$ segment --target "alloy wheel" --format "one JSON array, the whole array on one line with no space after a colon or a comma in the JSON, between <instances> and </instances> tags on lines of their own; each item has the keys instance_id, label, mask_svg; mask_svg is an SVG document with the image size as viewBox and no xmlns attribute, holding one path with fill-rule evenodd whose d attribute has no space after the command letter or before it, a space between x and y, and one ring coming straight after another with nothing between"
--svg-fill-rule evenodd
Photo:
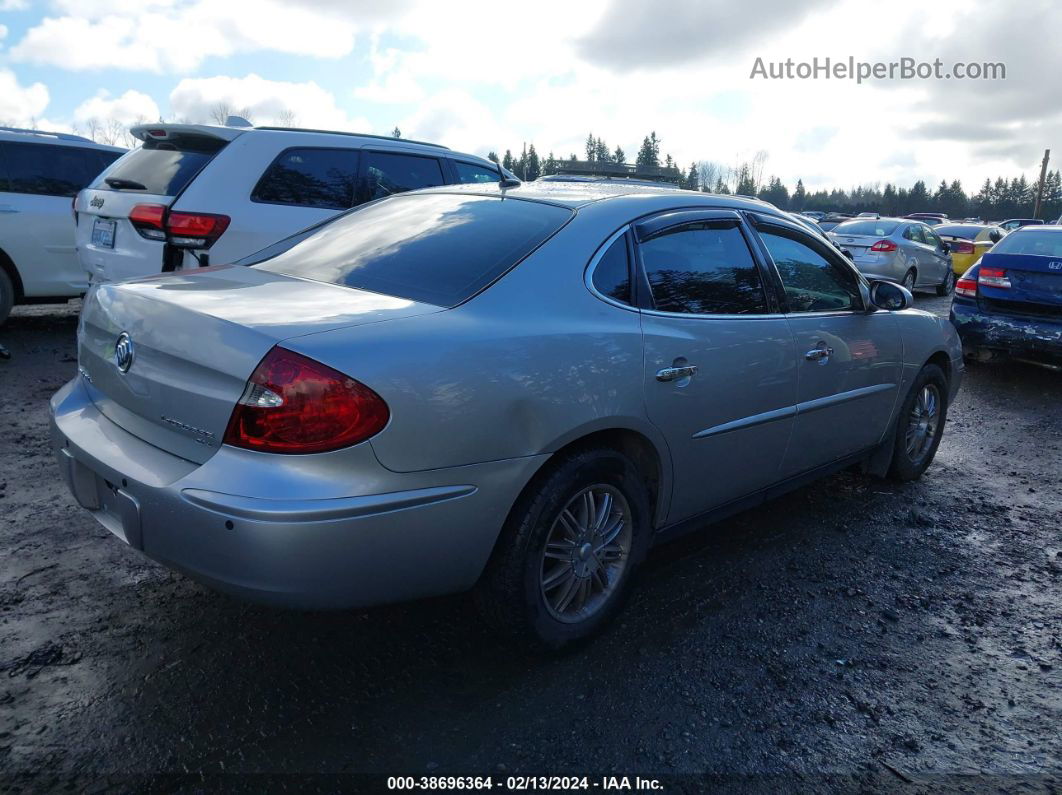
<instances>
[{"instance_id":1,"label":"alloy wheel","mask_svg":"<svg viewBox=\"0 0 1062 795\"><path fill-rule=\"evenodd\" d=\"M540 568L540 591L548 611L553 618L564 623L575 623L583 621L600 611L617 589L628 564L633 536L631 512L627 501L619 490L609 485L597 484L583 489L570 499L555 519L547 536Z\"/></svg>"},{"instance_id":2,"label":"alloy wheel","mask_svg":"<svg viewBox=\"0 0 1062 795\"><path fill-rule=\"evenodd\" d=\"M926 384L920 390L909 415L905 441L905 449L910 460L917 464L925 457L932 445L935 438L939 419L940 394L936 384Z\"/></svg>"}]
</instances>

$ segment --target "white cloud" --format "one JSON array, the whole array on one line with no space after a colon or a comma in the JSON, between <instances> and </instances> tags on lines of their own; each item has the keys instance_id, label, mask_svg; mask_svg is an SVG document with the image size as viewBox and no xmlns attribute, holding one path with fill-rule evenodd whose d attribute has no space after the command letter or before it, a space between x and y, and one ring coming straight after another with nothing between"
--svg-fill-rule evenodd
<instances>
[{"instance_id":1,"label":"white cloud","mask_svg":"<svg viewBox=\"0 0 1062 795\"><path fill-rule=\"evenodd\" d=\"M183 4L162 0L135 4L126 0L89 0L85 3L60 2L59 7L66 15L41 19L10 51L11 60L54 66L74 70L111 68L185 74L197 68L205 59L259 51L269 51L325 58L338 58L352 51L357 25L334 9L320 9L272 0L230 0L224 4L207 0Z\"/></svg>"},{"instance_id":2,"label":"white cloud","mask_svg":"<svg viewBox=\"0 0 1062 795\"><path fill-rule=\"evenodd\" d=\"M108 91L101 89L95 96L82 102L74 111L74 120L83 123L92 119L103 121L114 119L126 125L130 125L141 120L154 121L160 117L159 107L149 95L133 90L128 90L119 97L112 97Z\"/></svg>"},{"instance_id":3,"label":"white cloud","mask_svg":"<svg viewBox=\"0 0 1062 795\"><path fill-rule=\"evenodd\" d=\"M16 11L28 8L28 4L27 0L0 0L0 11Z\"/></svg>"},{"instance_id":4,"label":"white cloud","mask_svg":"<svg viewBox=\"0 0 1062 795\"><path fill-rule=\"evenodd\" d=\"M27 126L39 120L49 102L49 91L43 83L37 82L27 86L20 85L14 73L5 69L0 69L0 123L10 123L16 126Z\"/></svg>"},{"instance_id":5,"label":"white cloud","mask_svg":"<svg viewBox=\"0 0 1062 795\"><path fill-rule=\"evenodd\" d=\"M334 95L313 81L301 83L267 80L253 73L241 78L224 76L182 79L168 97L174 117L197 122L209 122L212 108L222 103L237 111L247 110L254 124L261 125L292 123L297 126L328 129L369 131L371 124L363 118L352 118L337 105Z\"/></svg>"}]
</instances>

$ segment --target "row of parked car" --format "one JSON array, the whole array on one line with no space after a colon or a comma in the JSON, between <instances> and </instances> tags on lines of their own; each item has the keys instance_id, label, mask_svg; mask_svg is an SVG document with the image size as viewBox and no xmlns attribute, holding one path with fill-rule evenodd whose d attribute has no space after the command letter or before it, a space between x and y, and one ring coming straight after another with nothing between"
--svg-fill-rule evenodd
<instances>
[{"instance_id":1,"label":"row of parked car","mask_svg":"<svg viewBox=\"0 0 1062 795\"><path fill-rule=\"evenodd\" d=\"M80 136L0 127L0 324L15 304L63 300L85 294L90 282L116 281L217 262L232 262L352 207L392 193L439 185L499 181L499 166L481 157L454 152L442 146L400 139L333 132L257 127L233 118L233 126L170 124L139 125L130 131L143 144L131 151L96 144Z\"/></svg>"}]
</instances>

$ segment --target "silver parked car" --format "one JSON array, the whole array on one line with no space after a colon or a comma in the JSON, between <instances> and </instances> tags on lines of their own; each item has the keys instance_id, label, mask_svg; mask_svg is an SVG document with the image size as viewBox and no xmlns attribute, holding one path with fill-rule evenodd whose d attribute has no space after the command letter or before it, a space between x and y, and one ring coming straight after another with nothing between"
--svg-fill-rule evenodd
<instances>
[{"instance_id":1,"label":"silver parked car","mask_svg":"<svg viewBox=\"0 0 1062 795\"><path fill-rule=\"evenodd\" d=\"M439 188L387 197L304 231L238 264L96 287L86 298L78 331L79 374L52 398L54 444L60 466L77 501L120 539L158 561L218 589L278 604L317 607L361 606L473 589L486 617L497 626L552 647L589 635L613 614L651 544L853 463L904 480L918 477L932 461L963 372L960 343L947 320L908 308L910 293L895 284L867 282L836 250L764 202L630 185L536 183L509 189L486 185Z\"/></svg>"},{"instance_id":2,"label":"silver parked car","mask_svg":"<svg viewBox=\"0 0 1062 795\"><path fill-rule=\"evenodd\" d=\"M856 267L869 278L898 282L909 290L930 287L940 296L951 295L956 281L951 265L950 248L931 227L922 222L899 218L881 218L870 220L860 218L845 222L833 228L830 235L837 244L851 252Z\"/></svg>"}]
</instances>

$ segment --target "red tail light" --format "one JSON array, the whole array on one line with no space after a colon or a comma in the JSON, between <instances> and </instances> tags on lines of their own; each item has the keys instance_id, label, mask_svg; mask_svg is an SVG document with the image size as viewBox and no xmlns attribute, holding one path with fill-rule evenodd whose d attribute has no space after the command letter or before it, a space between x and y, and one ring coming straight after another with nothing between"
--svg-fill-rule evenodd
<instances>
[{"instance_id":1,"label":"red tail light","mask_svg":"<svg viewBox=\"0 0 1062 795\"><path fill-rule=\"evenodd\" d=\"M317 453L330 451L356 444L373 436L385 427L389 419L389 410L382 398L366 386L339 372L309 358L280 347L274 347L257 366L231 416L224 440L226 444L258 451L278 453Z\"/></svg>"},{"instance_id":2,"label":"red tail light","mask_svg":"<svg viewBox=\"0 0 1062 795\"><path fill-rule=\"evenodd\" d=\"M167 241L175 246L184 248L209 249L227 228L230 221L229 216L212 214L180 212L168 212L166 205L156 204L137 204L130 213L129 219L141 236L152 240Z\"/></svg>"},{"instance_id":3,"label":"red tail light","mask_svg":"<svg viewBox=\"0 0 1062 795\"><path fill-rule=\"evenodd\" d=\"M982 266L978 276L978 284L997 288L1008 289L1012 286L1006 270L1001 268L986 267Z\"/></svg>"},{"instance_id":4,"label":"red tail light","mask_svg":"<svg viewBox=\"0 0 1062 795\"><path fill-rule=\"evenodd\" d=\"M977 293L977 283L974 279L963 276L956 282L954 290L955 294L967 297L975 298Z\"/></svg>"},{"instance_id":5,"label":"red tail light","mask_svg":"<svg viewBox=\"0 0 1062 795\"><path fill-rule=\"evenodd\" d=\"M973 243L966 241L955 241L950 244L951 253L962 254L973 254L975 250Z\"/></svg>"},{"instance_id":6,"label":"red tail light","mask_svg":"<svg viewBox=\"0 0 1062 795\"><path fill-rule=\"evenodd\" d=\"M177 212L169 212L165 226L169 236L169 242L173 245L186 248L205 249L210 247L228 227L230 220L229 216L212 214Z\"/></svg>"},{"instance_id":7,"label":"red tail light","mask_svg":"<svg viewBox=\"0 0 1062 795\"><path fill-rule=\"evenodd\" d=\"M166 206L158 204L139 204L134 206L129 215L129 220L141 236L153 240L165 240L166 234L163 226L166 212Z\"/></svg>"},{"instance_id":8,"label":"red tail light","mask_svg":"<svg viewBox=\"0 0 1062 795\"><path fill-rule=\"evenodd\" d=\"M893 252L897 250L897 245L889 240L882 239L873 244L870 248L871 251L878 252Z\"/></svg>"}]
</instances>

